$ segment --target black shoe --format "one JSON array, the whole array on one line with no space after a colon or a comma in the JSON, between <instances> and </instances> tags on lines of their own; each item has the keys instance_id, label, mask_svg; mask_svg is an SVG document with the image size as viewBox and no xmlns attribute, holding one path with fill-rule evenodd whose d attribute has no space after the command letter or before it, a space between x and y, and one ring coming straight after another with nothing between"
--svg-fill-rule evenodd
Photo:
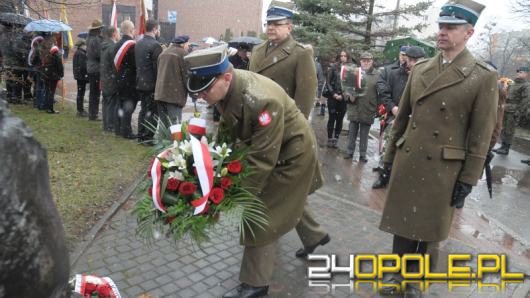
<instances>
[{"instance_id":1,"label":"black shoe","mask_svg":"<svg viewBox=\"0 0 530 298\"><path fill-rule=\"evenodd\" d=\"M384 169L380 172L380 174L377 181L376 180L372 186L372 189L379 189L384 188L388 185L390 176L390 173Z\"/></svg>"},{"instance_id":2,"label":"black shoe","mask_svg":"<svg viewBox=\"0 0 530 298\"><path fill-rule=\"evenodd\" d=\"M135 134L129 134L127 135L123 135L123 138L130 139L136 139L139 137Z\"/></svg>"},{"instance_id":3,"label":"black shoe","mask_svg":"<svg viewBox=\"0 0 530 298\"><path fill-rule=\"evenodd\" d=\"M102 121L102 120L96 117L97 118L91 117L90 116L88 120L91 121Z\"/></svg>"},{"instance_id":4,"label":"black shoe","mask_svg":"<svg viewBox=\"0 0 530 298\"><path fill-rule=\"evenodd\" d=\"M347 160L352 159L353 158L353 154L348 154L343 157L343 158Z\"/></svg>"},{"instance_id":5,"label":"black shoe","mask_svg":"<svg viewBox=\"0 0 530 298\"><path fill-rule=\"evenodd\" d=\"M403 296L405 298L417 298L422 297L422 293L421 290L417 285L407 284L404 291Z\"/></svg>"},{"instance_id":6,"label":"black shoe","mask_svg":"<svg viewBox=\"0 0 530 298\"><path fill-rule=\"evenodd\" d=\"M359 159L359 162L365 163L369 161L367 160L366 157L361 156Z\"/></svg>"},{"instance_id":7,"label":"black shoe","mask_svg":"<svg viewBox=\"0 0 530 298\"><path fill-rule=\"evenodd\" d=\"M88 113L85 111L80 111L82 112L77 112L77 117L88 117Z\"/></svg>"},{"instance_id":8,"label":"black shoe","mask_svg":"<svg viewBox=\"0 0 530 298\"><path fill-rule=\"evenodd\" d=\"M319 245L323 245L322 246L326 244L330 241L330 237L329 234L326 234L320 241L315 244L314 245L303 248L300 249L296 251L295 256L299 258L304 257L305 257L309 254L313 253L313 252Z\"/></svg>"},{"instance_id":9,"label":"black shoe","mask_svg":"<svg viewBox=\"0 0 530 298\"><path fill-rule=\"evenodd\" d=\"M51 110L53 109L50 109L46 110L46 113L51 114L59 114L59 111Z\"/></svg>"},{"instance_id":10,"label":"black shoe","mask_svg":"<svg viewBox=\"0 0 530 298\"><path fill-rule=\"evenodd\" d=\"M385 296L393 296L397 295L401 293L401 281L400 279L393 276L388 279L382 281L382 286L379 292L380 295Z\"/></svg>"},{"instance_id":11,"label":"black shoe","mask_svg":"<svg viewBox=\"0 0 530 298\"><path fill-rule=\"evenodd\" d=\"M240 298L261 297L267 295L269 286L258 287L254 287L244 283L243 283L238 286L232 289L228 292L226 293L221 297L226 298Z\"/></svg>"},{"instance_id":12,"label":"black shoe","mask_svg":"<svg viewBox=\"0 0 530 298\"><path fill-rule=\"evenodd\" d=\"M504 145L502 145L504 146L496 150L492 150L496 153L502 155L508 155L509 153L510 145L506 144Z\"/></svg>"}]
</instances>

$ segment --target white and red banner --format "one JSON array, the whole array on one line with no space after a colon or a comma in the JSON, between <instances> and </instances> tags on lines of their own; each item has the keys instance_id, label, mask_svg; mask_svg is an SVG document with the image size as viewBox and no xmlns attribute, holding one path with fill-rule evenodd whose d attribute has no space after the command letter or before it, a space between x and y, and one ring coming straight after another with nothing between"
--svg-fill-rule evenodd
<instances>
[{"instance_id":1,"label":"white and red banner","mask_svg":"<svg viewBox=\"0 0 530 298\"><path fill-rule=\"evenodd\" d=\"M116 5L116 1L114 0L111 14L110 25L117 29L118 29L118 18Z\"/></svg>"},{"instance_id":2,"label":"white and red banner","mask_svg":"<svg viewBox=\"0 0 530 298\"><path fill-rule=\"evenodd\" d=\"M130 47L132 47L135 43L135 41L133 40L126 40L119 49L114 58L114 64L117 72L119 72L120 71L123 60Z\"/></svg>"},{"instance_id":3,"label":"white and red banner","mask_svg":"<svg viewBox=\"0 0 530 298\"><path fill-rule=\"evenodd\" d=\"M145 3L145 0L139 0L141 1L140 18L139 26L138 31L138 33L141 37L145 32L145 24L148 19L148 15L147 10Z\"/></svg>"},{"instance_id":4,"label":"white and red banner","mask_svg":"<svg viewBox=\"0 0 530 298\"><path fill-rule=\"evenodd\" d=\"M208 145L201 142L196 138L192 135L190 135L195 167L196 168L203 196L199 199L192 201L191 203L195 208L194 215L200 214L205 209L210 192L213 187L213 165L211 155L210 156Z\"/></svg>"},{"instance_id":5,"label":"white and red banner","mask_svg":"<svg viewBox=\"0 0 530 298\"><path fill-rule=\"evenodd\" d=\"M161 195L161 184L163 176L162 170L162 166L160 160L165 158L169 152L169 148L160 153L154 160L153 164L151 168L151 178L153 184L151 192L152 198L154 204L157 209L164 213L166 212L166 207L163 205Z\"/></svg>"},{"instance_id":6,"label":"white and red banner","mask_svg":"<svg viewBox=\"0 0 530 298\"><path fill-rule=\"evenodd\" d=\"M170 126L171 137L173 141L178 140L178 141L182 140L181 124L176 124Z\"/></svg>"}]
</instances>

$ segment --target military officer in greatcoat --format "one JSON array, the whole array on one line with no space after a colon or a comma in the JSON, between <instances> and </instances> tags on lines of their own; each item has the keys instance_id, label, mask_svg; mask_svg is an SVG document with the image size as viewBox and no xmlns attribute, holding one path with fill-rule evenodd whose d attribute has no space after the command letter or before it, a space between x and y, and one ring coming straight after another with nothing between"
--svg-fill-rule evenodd
<instances>
[{"instance_id":1,"label":"military officer in greatcoat","mask_svg":"<svg viewBox=\"0 0 530 298\"><path fill-rule=\"evenodd\" d=\"M266 25L267 29L268 41L254 47L250 60L249 70L265 76L271 79L281 86L284 90L294 101L304 116L308 118L312 109L317 87L317 81L315 65L313 58L313 51L311 47L296 42L290 34L293 28L292 19L293 11L284 7L272 6L267 10ZM319 245L323 245L329 242L330 238L308 210L306 210L296 228L298 234L304 246L296 252L296 257L306 257L308 253L312 253ZM316 177L322 177L319 173Z\"/></svg>"},{"instance_id":2,"label":"military officer in greatcoat","mask_svg":"<svg viewBox=\"0 0 530 298\"><path fill-rule=\"evenodd\" d=\"M432 252L431 259L436 259L436 248L439 242L447 239L455 209L463 207L465 198L481 176L496 119L498 95L496 72L488 65L475 59L465 45L474 32L474 27L484 6L471 0L453 0L442 6L439 19L438 48L442 51L433 58L417 62L411 72L399 105L398 113L391 131L391 141L384 157L385 167L392 167L388 191L379 229L394 234L393 253L399 254ZM405 295L419 296L419 289L406 286ZM399 276L394 275L386 282L399 283Z\"/></svg>"},{"instance_id":3,"label":"military officer in greatcoat","mask_svg":"<svg viewBox=\"0 0 530 298\"><path fill-rule=\"evenodd\" d=\"M193 52L184 58L191 70L187 85L188 90L219 109L225 126L232 135L248 147L247 159L254 173L243 182L266 206L269 219L269 224L265 230L257 228L253 229L256 237L243 239L244 253L239 277L241 284L222 297L259 297L267 294L273 271L278 239L297 225L302 215L308 194L321 186L320 174L317 154L315 150L306 149L316 147L316 139L309 123L286 92L277 84L266 77L249 71L234 69L228 60L226 45L220 46Z\"/></svg>"}]
</instances>

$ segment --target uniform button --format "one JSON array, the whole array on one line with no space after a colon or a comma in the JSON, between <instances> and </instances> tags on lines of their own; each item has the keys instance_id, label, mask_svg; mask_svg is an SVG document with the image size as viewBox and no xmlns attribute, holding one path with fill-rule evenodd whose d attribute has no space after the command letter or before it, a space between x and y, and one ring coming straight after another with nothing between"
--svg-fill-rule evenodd
<instances>
[{"instance_id":1,"label":"uniform button","mask_svg":"<svg viewBox=\"0 0 530 298\"><path fill-rule=\"evenodd\" d=\"M416 129L416 127L417 127L415 122L413 122L412 125L412 129Z\"/></svg>"},{"instance_id":2,"label":"uniform button","mask_svg":"<svg viewBox=\"0 0 530 298\"><path fill-rule=\"evenodd\" d=\"M441 111L445 111L446 109L443 105L440 109Z\"/></svg>"},{"instance_id":3,"label":"uniform button","mask_svg":"<svg viewBox=\"0 0 530 298\"><path fill-rule=\"evenodd\" d=\"M433 134L436 138L439 134L439 131L437 130L436 129L433 133Z\"/></svg>"},{"instance_id":4,"label":"uniform button","mask_svg":"<svg viewBox=\"0 0 530 298\"><path fill-rule=\"evenodd\" d=\"M410 152L410 147L406 147L405 150L406 152Z\"/></svg>"},{"instance_id":5,"label":"uniform button","mask_svg":"<svg viewBox=\"0 0 530 298\"><path fill-rule=\"evenodd\" d=\"M431 155L427 155L427 160L432 160L432 156Z\"/></svg>"}]
</instances>

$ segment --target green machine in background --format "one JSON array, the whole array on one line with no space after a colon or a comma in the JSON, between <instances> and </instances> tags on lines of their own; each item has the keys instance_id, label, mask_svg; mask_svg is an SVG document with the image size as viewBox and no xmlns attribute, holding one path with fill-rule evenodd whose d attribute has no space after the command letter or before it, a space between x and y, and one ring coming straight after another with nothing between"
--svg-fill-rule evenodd
<instances>
[{"instance_id":1,"label":"green machine in background","mask_svg":"<svg viewBox=\"0 0 530 298\"><path fill-rule=\"evenodd\" d=\"M433 57L436 53L436 47L434 43L427 41L422 40L412 37L403 37L390 40L386 43L383 53L384 57L386 63L391 63L397 60L399 52L401 46L405 45L412 46L418 46L423 48L426 54L426 58Z\"/></svg>"}]
</instances>

